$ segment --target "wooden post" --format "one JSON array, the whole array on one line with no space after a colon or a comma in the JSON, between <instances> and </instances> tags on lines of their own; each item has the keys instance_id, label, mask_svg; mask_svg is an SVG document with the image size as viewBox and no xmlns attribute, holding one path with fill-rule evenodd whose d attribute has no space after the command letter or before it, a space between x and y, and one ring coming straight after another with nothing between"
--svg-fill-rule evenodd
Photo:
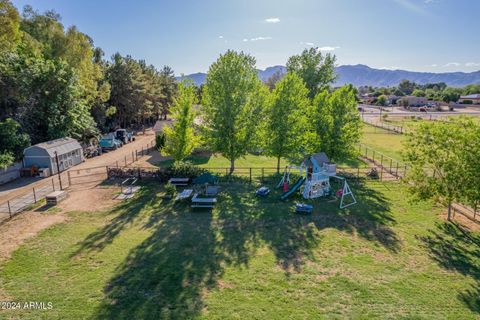
<instances>
[{"instance_id":1,"label":"wooden post","mask_svg":"<svg viewBox=\"0 0 480 320\"><path fill-rule=\"evenodd\" d=\"M119 167L118 160L116 162L116 167L118 168Z\"/></svg>"},{"instance_id":2,"label":"wooden post","mask_svg":"<svg viewBox=\"0 0 480 320\"><path fill-rule=\"evenodd\" d=\"M392 165L393 159L391 159L390 162L390 173L392 173Z\"/></svg>"},{"instance_id":3,"label":"wooden post","mask_svg":"<svg viewBox=\"0 0 480 320\"><path fill-rule=\"evenodd\" d=\"M250 166L249 171L249 181L251 184L252 180L252 169Z\"/></svg>"},{"instance_id":4,"label":"wooden post","mask_svg":"<svg viewBox=\"0 0 480 320\"><path fill-rule=\"evenodd\" d=\"M132 150L132 163L135 162L134 152Z\"/></svg>"},{"instance_id":5,"label":"wooden post","mask_svg":"<svg viewBox=\"0 0 480 320\"><path fill-rule=\"evenodd\" d=\"M71 180L71 172L69 171L67 172L69 185L70 187L72 185Z\"/></svg>"},{"instance_id":6,"label":"wooden post","mask_svg":"<svg viewBox=\"0 0 480 320\"><path fill-rule=\"evenodd\" d=\"M137 162L138 160L138 152L139 151L135 150L135 156Z\"/></svg>"},{"instance_id":7,"label":"wooden post","mask_svg":"<svg viewBox=\"0 0 480 320\"><path fill-rule=\"evenodd\" d=\"M32 190L33 188L34 203L36 203L37 202L35 189L33 186Z\"/></svg>"},{"instance_id":8,"label":"wooden post","mask_svg":"<svg viewBox=\"0 0 480 320\"><path fill-rule=\"evenodd\" d=\"M264 178L264 169L262 166L261 173L261 181L263 184Z\"/></svg>"},{"instance_id":9,"label":"wooden post","mask_svg":"<svg viewBox=\"0 0 480 320\"><path fill-rule=\"evenodd\" d=\"M383 181L383 166L380 166L380 171L381 169L380 174L380 181Z\"/></svg>"},{"instance_id":10,"label":"wooden post","mask_svg":"<svg viewBox=\"0 0 480 320\"><path fill-rule=\"evenodd\" d=\"M52 186L54 192L55 190L54 179L52 177Z\"/></svg>"},{"instance_id":11,"label":"wooden post","mask_svg":"<svg viewBox=\"0 0 480 320\"><path fill-rule=\"evenodd\" d=\"M380 164L382 168L383 166L383 154L381 154L381 161Z\"/></svg>"},{"instance_id":12,"label":"wooden post","mask_svg":"<svg viewBox=\"0 0 480 320\"><path fill-rule=\"evenodd\" d=\"M10 218L12 218L11 208L10 203L10 201L7 201L9 213Z\"/></svg>"},{"instance_id":13,"label":"wooden post","mask_svg":"<svg viewBox=\"0 0 480 320\"><path fill-rule=\"evenodd\" d=\"M127 157L125 154L125 167L127 167Z\"/></svg>"},{"instance_id":14,"label":"wooden post","mask_svg":"<svg viewBox=\"0 0 480 320\"><path fill-rule=\"evenodd\" d=\"M398 174L399 164L397 160L396 170L396 174L395 174L397 177L398 179Z\"/></svg>"},{"instance_id":15,"label":"wooden post","mask_svg":"<svg viewBox=\"0 0 480 320\"><path fill-rule=\"evenodd\" d=\"M360 169L361 168L357 167L357 181L359 179L360 175Z\"/></svg>"},{"instance_id":16,"label":"wooden post","mask_svg":"<svg viewBox=\"0 0 480 320\"><path fill-rule=\"evenodd\" d=\"M372 162L375 163L375 150L373 150L373 151L372 158L373 156Z\"/></svg>"}]
</instances>

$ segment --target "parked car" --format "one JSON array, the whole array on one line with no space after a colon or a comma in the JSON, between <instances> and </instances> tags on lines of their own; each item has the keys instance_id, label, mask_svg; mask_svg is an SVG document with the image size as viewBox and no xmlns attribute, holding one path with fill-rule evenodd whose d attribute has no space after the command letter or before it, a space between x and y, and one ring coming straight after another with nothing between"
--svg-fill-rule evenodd
<instances>
[{"instance_id":1,"label":"parked car","mask_svg":"<svg viewBox=\"0 0 480 320\"><path fill-rule=\"evenodd\" d=\"M129 142L131 142L135 141L135 137L134 132L127 132L127 137L128 135Z\"/></svg>"},{"instance_id":2,"label":"parked car","mask_svg":"<svg viewBox=\"0 0 480 320\"><path fill-rule=\"evenodd\" d=\"M128 136L126 129L117 129L115 132L115 137L116 139L121 141L122 143L126 144L131 141Z\"/></svg>"},{"instance_id":3,"label":"parked car","mask_svg":"<svg viewBox=\"0 0 480 320\"><path fill-rule=\"evenodd\" d=\"M123 146L122 142L114 138L110 137L103 137L99 142L99 146L101 147L102 151L111 150L115 150Z\"/></svg>"}]
</instances>

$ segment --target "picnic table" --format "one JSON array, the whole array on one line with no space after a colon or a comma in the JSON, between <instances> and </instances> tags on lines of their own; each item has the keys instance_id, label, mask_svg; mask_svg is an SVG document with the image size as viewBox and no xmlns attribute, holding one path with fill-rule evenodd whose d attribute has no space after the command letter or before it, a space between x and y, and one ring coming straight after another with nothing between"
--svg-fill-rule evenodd
<instances>
[{"instance_id":1,"label":"picnic table","mask_svg":"<svg viewBox=\"0 0 480 320\"><path fill-rule=\"evenodd\" d=\"M196 193L192 198L192 203L191 207L194 208L213 208L218 199L214 198L202 198L198 197L198 193Z\"/></svg>"},{"instance_id":2,"label":"picnic table","mask_svg":"<svg viewBox=\"0 0 480 320\"><path fill-rule=\"evenodd\" d=\"M192 194L193 193L193 189L186 189L177 195L175 199L176 201L185 199L189 198Z\"/></svg>"},{"instance_id":3,"label":"picnic table","mask_svg":"<svg viewBox=\"0 0 480 320\"><path fill-rule=\"evenodd\" d=\"M187 186L190 180L189 178L170 178L168 182L176 186Z\"/></svg>"}]
</instances>

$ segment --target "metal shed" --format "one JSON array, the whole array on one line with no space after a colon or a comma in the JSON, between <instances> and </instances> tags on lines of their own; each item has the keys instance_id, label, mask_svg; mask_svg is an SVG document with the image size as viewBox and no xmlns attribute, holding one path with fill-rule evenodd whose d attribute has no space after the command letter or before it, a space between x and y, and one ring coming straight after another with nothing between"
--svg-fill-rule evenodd
<instances>
[{"instance_id":1,"label":"metal shed","mask_svg":"<svg viewBox=\"0 0 480 320\"><path fill-rule=\"evenodd\" d=\"M58 156L58 165L61 172L84 161L84 157L82 148L78 141L72 138L67 137L37 144L24 150L24 167L28 168L34 166L41 168L49 168L50 173L53 174L57 173L57 164L56 156Z\"/></svg>"}]
</instances>

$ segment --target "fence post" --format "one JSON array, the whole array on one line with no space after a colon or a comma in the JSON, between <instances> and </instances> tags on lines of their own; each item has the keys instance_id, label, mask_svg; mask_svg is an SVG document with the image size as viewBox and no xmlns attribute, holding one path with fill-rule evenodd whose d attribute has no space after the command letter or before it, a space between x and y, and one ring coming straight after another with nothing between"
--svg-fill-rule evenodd
<instances>
[{"instance_id":1,"label":"fence post","mask_svg":"<svg viewBox=\"0 0 480 320\"><path fill-rule=\"evenodd\" d=\"M381 154L381 161L380 164L382 168L383 166L383 154Z\"/></svg>"},{"instance_id":2,"label":"fence post","mask_svg":"<svg viewBox=\"0 0 480 320\"><path fill-rule=\"evenodd\" d=\"M34 203L36 203L37 202L35 189L33 186L32 190L33 188Z\"/></svg>"},{"instance_id":3,"label":"fence post","mask_svg":"<svg viewBox=\"0 0 480 320\"><path fill-rule=\"evenodd\" d=\"M7 201L9 213L10 218L12 218L11 208L10 205L10 201Z\"/></svg>"},{"instance_id":4,"label":"fence post","mask_svg":"<svg viewBox=\"0 0 480 320\"><path fill-rule=\"evenodd\" d=\"M357 167L357 182L360 177L360 169L361 168Z\"/></svg>"},{"instance_id":5,"label":"fence post","mask_svg":"<svg viewBox=\"0 0 480 320\"><path fill-rule=\"evenodd\" d=\"M383 181L383 166L380 166L380 171L381 169L380 174L380 181Z\"/></svg>"},{"instance_id":6,"label":"fence post","mask_svg":"<svg viewBox=\"0 0 480 320\"><path fill-rule=\"evenodd\" d=\"M398 179L398 174L399 164L397 161L396 168L396 174L395 174Z\"/></svg>"},{"instance_id":7,"label":"fence post","mask_svg":"<svg viewBox=\"0 0 480 320\"><path fill-rule=\"evenodd\" d=\"M52 186L54 192L55 190L54 179L52 177Z\"/></svg>"},{"instance_id":8,"label":"fence post","mask_svg":"<svg viewBox=\"0 0 480 320\"><path fill-rule=\"evenodd\" d=\"M116 162L116 167L118 168L119 167L118 163L118 159Z\"/></svg>"},{"instance_id":9,"label":"fence post","mask_svg":"<svg viewBox=\"0 0 480 320\"><path fill-rule=\"evenodd\" d=\"M69 185L70 187L72 185L71 180L71 173L69 170L67 173Z\"/></svg>"},{"instance_id":10,"label":"fence post","mask_svg":"<svg viewBox=\"0 0 480 320\"><path fill-rule=\"evenodd\" d=\"M125 167L127 167L127 157L125 154Z\"/></svg>"},{"instance_id":11,"label":"fence post","mask_svg":"<svg viewBox=\"0 0 480 320\"><path fill-rule=\"evenodd\" d=\"M249 171L249 181L251 184L252 180L252 169L250 166Z\"/></svg>"},{"instance_id":12,"label":"fence post","mask_svg":"<svg viewBox=\"0 0 480 320\"><path fill-rule=\"evenodd\" d=\"M264 169L262 166L261 173L261 181L263 184L264 178Z\"/></svg>"},{"instance_id":13,"label":"fence post","mask_svg":"<svg viewBox=\"0 0 480 320\"><path fill-rule=\"evenodd\" d=\"M372 158L373 156L372 161L374 164L375 162L375 150L373 150Z\"/></svg>"},{"instance_id":14,"label":"fence post","mask_svg":"<svg viewBox=\"0 0 480 320\"><path fill-rule=\"evenodd\" d=\"M138 150L135 150L135 158L136 160L134 161L138 161Z\"/></svg>"},{"instance_id":15,"label":"fence post","mask_svg":"<svg viewBox=\"0 0 480 320\"><path fill-rule=\"evenodd\" d=\"M135 162L134 152L132 150L132 163Z\"/></svg>"},{"instance_id":16,"label":"fence post","mask_svg":"<svg viewBox=\"0 0 480 320\"><path fill-rule=\"evenodd\" d=\"M141 156L144 156L144 147L142 145L142 152Z\"/></svg>"},{"instance_id":17,"label":"fence post","mask_svg":"<svg viewBox=\"0 0 480 320\"><path fill-rule=\"evenodd\" d=\"M393 159L391 159L390 162L390 173L392 173L392 165Z\"/></svg>"}]
</instances>

